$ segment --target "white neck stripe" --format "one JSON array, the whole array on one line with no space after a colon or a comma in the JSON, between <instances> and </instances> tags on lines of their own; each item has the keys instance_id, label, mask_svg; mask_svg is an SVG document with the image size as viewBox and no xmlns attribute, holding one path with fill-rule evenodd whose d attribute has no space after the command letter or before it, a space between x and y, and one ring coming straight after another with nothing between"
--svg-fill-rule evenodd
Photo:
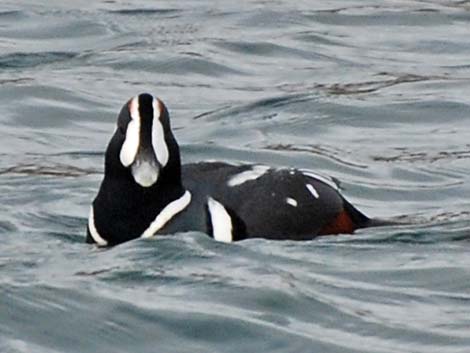
<instances>
[{"instance_id":1,"label":"white neck stripe","mask_svg":"<svg viewBox=\"0 0 470 353\"><path fill-rule=\"evenodd\" d=\"M190 204L191 198L191 193L186 190L183 196L167 204L163 210L159 213L155 219L146 230L142 233L141 238L148 238L152 237L172 219L176 215L182 211Z\"/></svg>"},{"instance_id":2,"label":"white neck stripe","mask_svg":"<svg viewBox=\"0 0 470 353\"><path fill-rule=\"evenodd\" d=\"M90 211L88 222L88 228L91 236L95 242L98 246L107 246L108 242L104 239L101 237L96 228L94 220L94 211L93 206L91 206Z\"/></svg>"}]
</instances>

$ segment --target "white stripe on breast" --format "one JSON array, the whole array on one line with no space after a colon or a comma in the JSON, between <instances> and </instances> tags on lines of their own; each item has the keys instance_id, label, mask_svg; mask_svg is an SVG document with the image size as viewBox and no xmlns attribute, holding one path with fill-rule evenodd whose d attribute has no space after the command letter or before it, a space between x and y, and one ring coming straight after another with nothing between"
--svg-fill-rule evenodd
<instances>
[{"instance_id":1,"label":"white stripe on breast","mask_svg":"<svg viewBox=\"0 0 470 353\"><path fill-rule=\"evenodd\" d=\"M88 228L91 236L95 242L98 246L107 246L108 242L104 239L101 237L96 228L94 220L94 211L93 206L91 206L88 221Z\"/></svg>"},{"instance_id":2,"label":"white stripe on breast","mask_svg":"<svg viewBox=\"0 0 470 353\"><path fill-rule=\"evenodd\" d=\"M176 215L182 211L190 204L191 200L191 193L186 190L183 196L171 202L159 213L155 219L146 230L142 233L141 238L148 238L152 237L172 219Z\"/></svg>"},{"instance_id":3,"label":"white stripe on breast","mask_svg":"<svg viewBox=\"0 0 470 353\"><path fill-rule=\"evenodd\" d=\"M231 216L230 216L225 208L221 203L210 197L209 196L208 203L208 207L210 216L210 220L212 225L213 237L216 241L227 243L233 242L233 228Z\"/></svg>"}]
</instances>

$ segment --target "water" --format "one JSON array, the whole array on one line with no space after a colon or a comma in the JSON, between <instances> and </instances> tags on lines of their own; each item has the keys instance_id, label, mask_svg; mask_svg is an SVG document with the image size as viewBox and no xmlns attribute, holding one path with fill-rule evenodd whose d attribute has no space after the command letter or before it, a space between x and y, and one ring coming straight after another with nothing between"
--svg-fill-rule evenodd
<instances>
[{"instance_id":1,"label":"water","mask_svg":"<svg viewBox=\"0 0 470 353\"><path fill-rule=\"evenodd\" d=\"M58 1L4 0L0 6L0 235L0 352L470 352L470 127L470 44L470 3L466 1L205 1ZM102 179L103 152L112 133L118 111L127 98L147 90L166 101L185 162L209 159L253 162L310 169L339 178L346 197L368 215L378 217L404 217L414 225L364 230L355 235L325 238L303 243L251 240L229 245L217 243L199 232L126 244L104 251L84 244L84 230L90 203Z\"/></svg>"}]
</instances>

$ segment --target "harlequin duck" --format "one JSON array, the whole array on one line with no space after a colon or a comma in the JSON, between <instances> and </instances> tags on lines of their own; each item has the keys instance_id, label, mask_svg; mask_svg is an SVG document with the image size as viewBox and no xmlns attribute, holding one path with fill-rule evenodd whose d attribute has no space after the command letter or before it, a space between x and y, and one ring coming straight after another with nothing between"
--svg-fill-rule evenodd
<instances>
[{"instance_id":1,"label":"harlequin duck","mask_svg":"<svg viewBox=\"0 0 470 353\"><path fill-rule=\"evenodd\" d=\"M359 228L382 225L389 223L368 218L342 197L335 182L330 179L305 170L271 168L263 165L235 165L219 162L205 162L181 165L179 148L171 129L168 110L162 101L149 94L141 94L127 101L118 117L117 128L106 150L104 178L90 211L87 232L87 242L103 246L115 245L137 238L148 238L160 234L172 234L177 232L194 231L205 232L216 240L226 242L258 237L270 239L308 240L320 235L350 233Z\"/></svg>"}]
</instances>

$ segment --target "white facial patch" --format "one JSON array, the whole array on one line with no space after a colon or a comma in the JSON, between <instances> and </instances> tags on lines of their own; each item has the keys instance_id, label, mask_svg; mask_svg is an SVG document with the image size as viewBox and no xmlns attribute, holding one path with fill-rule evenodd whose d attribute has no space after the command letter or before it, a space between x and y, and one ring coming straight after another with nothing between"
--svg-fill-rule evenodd
<instances>
[{"instance_id":1,"label":"white facial patch","mask_svg":"<svg viewBox=\"0 0 470 353\"><path fill-rule=\"evenodd\" d=\"M228 180L227 185L230 187L232 187L240 185L248 181L257 179L266 173L266 172L271 168L267 166L257 165L258 166L253 166L251 170L247 170L233 176Z\"/></svg>"},{"instance_id":2,"label":"white facial patch","mask_svg":"<svg viewBox=\"0 0 470 353\"><path fill-rule=\"evenodd\" d=\"M165 141L165 137L163 127L161 121L160 122L161 111L159 102L155 99L153 99L153 111L152 136L152 143L155 154L158 161L162 167L166 166L169 158L169 153L167 145Z\"/></svg>"},{"instance_id":3,"label":"white facial patch","mask_svg":"<svg viewBox=\"0 0 470 353\"><path fill-rule=\"evenodd\" d=\"M90 209L90 211L88 221L88 228L91 236L95 242L98 246L107 246L108 242L104 239L101 237L96 228L94 220L94 212L93 205Z\"/></svg>"},{"instance_id":4,"label":"white facial patch","mask_svg":"<svg viewBox=\"0 0 470 353\"><path fill-rule=\"evenodd\" d=\"M127 167L133 163L136 157L138 151L140 140L140 119L138 97L134 97L129 104L129 108L131 119L127 127L125 140L122 146L120 153L120 160L123 166Z\"/></svg>"},{"instance_id":5,"label":"white facial patch","mask_svg":"<svg viewBox=\"0 0 470 353\"><path fill-rule=\"evenodd\" d=\"M297 200L293 199L294 198L287 197L286 199L286 203L294 207L297 207L298 205L298 204Z\"/></svg>"},{"instance_id":6,"label":"white facial patch","mask_svg":"<svg viewBox=\"0 0 470 353\"><path fill-rule=\"evenodd\" d=\"M317 199L319 198L319 195L316 189L310 184L306 184L306 187L311 194Z\"/></svg>"},{"instance_id":7,"label":"white facial patch","mask_svg":"<svg viewBox=\"0 0 470 353\"><path fill-rule=\"evenodd\" d=\"M191 200L191 193L186 190L183 196L171 202L159 213L155 219L150 225L143 233L140 238L148 238L152 237L163 227L176 215L182 211L190 204Z\"/></svg>"},{"instance_id":8,"label":"white facial patch","mask_svg":"<svg viewBox=\"0 0 470 353\"><path fill-rule=\"evenodd\" d=\"M317 180L322 182L332 187L333 189L338 190L339 190L338 185L330 178L320 175L308 170L301 169L300 171L301 171L303 175Z\"/></svg>"},{"instance_id":9,"label":"white facial patch","mask_svg":"<svg viewBox=\"0 0 470 353\"><path fill-rule=\"evenodd\" d=\"M213 198L209 197L208 202L208 208L210 216L210 220L212 225L213 237L216 241L227 243L233 242L233 228L231 216L228 213L224 206Z\"/></svg>"},{"instance_id":10,"label":"white facial patch","mask_svg":"<svg viewBox=\"0 0 470 353\"><path fill-rule=\"evenodd\" d=\"M159 174L159 168L151 161L137 159L131 166L131 172L135 181L143 187L149 187L153 185L157 181Z\"/></svg>"}]
</instances>

